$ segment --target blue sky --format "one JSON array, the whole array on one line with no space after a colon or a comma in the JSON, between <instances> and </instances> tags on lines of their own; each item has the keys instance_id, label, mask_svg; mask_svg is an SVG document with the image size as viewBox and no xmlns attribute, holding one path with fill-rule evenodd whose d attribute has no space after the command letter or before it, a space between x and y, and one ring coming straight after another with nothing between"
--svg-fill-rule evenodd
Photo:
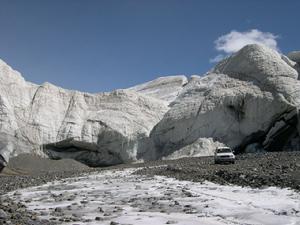
<instances>
[{"instance_id":1,"label":"blue sky","mask_svg":"<svg viewBox=\"0 0 300 225\"><path fill-rule=\"evenodd\" d=\"M26 80L40 84L47 81L65 88L91 92L108 91L119 88L124 88L162 76L180 74L190 75L195 74L203 74L213 66L212 62L236 50L240 44L252 38L266 43L284 53L300 49L300 13L300 1L294 0L279 1L271 0L225 0L194 1L190 0L120 0L116 1L86 0L0 0L0 58L22 73Z\"/></svg>"}]
</instances>

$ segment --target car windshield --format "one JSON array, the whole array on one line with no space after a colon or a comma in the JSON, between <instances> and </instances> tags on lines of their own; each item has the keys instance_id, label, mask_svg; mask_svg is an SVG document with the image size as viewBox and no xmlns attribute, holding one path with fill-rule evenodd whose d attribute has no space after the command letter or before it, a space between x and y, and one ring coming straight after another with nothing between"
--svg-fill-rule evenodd
<instances>
[{"instance_id":1,"label":"car windshield","mask_svg":"<svg viewBox=\"0 0 300 225\"><path fill-rule=\"evenodd\" d=\"M231 153L232 152L230 148L219 148L221 149L217 149L217 153Z\"/></svg>"}]
</instances>

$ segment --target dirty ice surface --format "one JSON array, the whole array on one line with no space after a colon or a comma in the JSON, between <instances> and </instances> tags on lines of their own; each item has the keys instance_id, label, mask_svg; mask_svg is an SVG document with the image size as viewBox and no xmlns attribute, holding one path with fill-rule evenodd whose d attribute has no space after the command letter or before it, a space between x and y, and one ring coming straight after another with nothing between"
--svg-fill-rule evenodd
<instances>
[{"instance_id":1,"label":"dirty ice surface","mask_svg":"<svg viewBox=\"0 0 300 225\"><path fill-rule=\"evenodd\" d=\"M224 186L207 182L202 184L157 176L151 177L132 175L135 169L127 169L122 171L116 170L105 171L84 177L72 178L54 182L41 186L29 188L10 193L10 197L25 204L31 210L35 211L41 218L54 220L62 224L85 224L89 225L100 224L128 224L141 225L152 224L156 225L163 224L192 225L220 225L224 224L245 225L300 225L300 194L290 190L276 188L258 189L244 188L236 186Z\"/></svg>"}]
</instances>

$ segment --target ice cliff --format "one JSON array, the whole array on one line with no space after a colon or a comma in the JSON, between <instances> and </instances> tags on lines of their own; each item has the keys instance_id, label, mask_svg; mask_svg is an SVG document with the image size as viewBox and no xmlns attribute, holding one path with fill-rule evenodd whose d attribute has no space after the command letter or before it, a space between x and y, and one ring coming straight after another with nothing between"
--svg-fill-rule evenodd
<instances>
[{"instance_id":1,"label":"ice cliff","mask_svg":"<svg viewBox=\"0 0 300 225\"><path fill-rule=\"evenodd\" d=\"M23 77L0 59L0 162L9 160L11 156L26 152L32 152L54 158L73 158L92 166L110 165L141 160L150 160L162 158L177 158L187 156L211 155L216 146L227 145L239 151L276 150L300 150L299 123L300 89L299 72L299 52L293 52L285 56L264 46L256 45L248 45L233 55L220 62L209 72L202 76L193 76L189 79L184 76L175 76L163 77L131 88L105 93L90 94L61 88L48 83L37 85L25 81Z\"/></svg>"}]
</instances>

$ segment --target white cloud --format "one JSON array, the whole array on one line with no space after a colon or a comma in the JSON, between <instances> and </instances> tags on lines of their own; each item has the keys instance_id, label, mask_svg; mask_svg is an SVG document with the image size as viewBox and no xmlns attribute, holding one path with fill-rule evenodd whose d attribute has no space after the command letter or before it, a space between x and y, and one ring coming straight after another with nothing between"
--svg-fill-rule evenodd
<instances>
[{"instance_id":1,"label":"white cloud","mask_svg":"<svg viewBox=\"0 0 300 225\"><path fill-rule=\"evenodd\" d=\"M227 34L220 36L215 42L214 41L216 50L217 50L227 54L225 55L231 54L236 52L242 48L246 45L251 44L259 44L267 46L278 51L279 51L279 48L278 48L276 39L278 39L278 36L268 32L263 32L256 29L253 29L245 32L239 32L234 30ZM221 60L222 59L219 54L214 58L210 59L210 62L216 62ZM225 57L223 54L223 58Z\"/></svg>"}]
</instances>

